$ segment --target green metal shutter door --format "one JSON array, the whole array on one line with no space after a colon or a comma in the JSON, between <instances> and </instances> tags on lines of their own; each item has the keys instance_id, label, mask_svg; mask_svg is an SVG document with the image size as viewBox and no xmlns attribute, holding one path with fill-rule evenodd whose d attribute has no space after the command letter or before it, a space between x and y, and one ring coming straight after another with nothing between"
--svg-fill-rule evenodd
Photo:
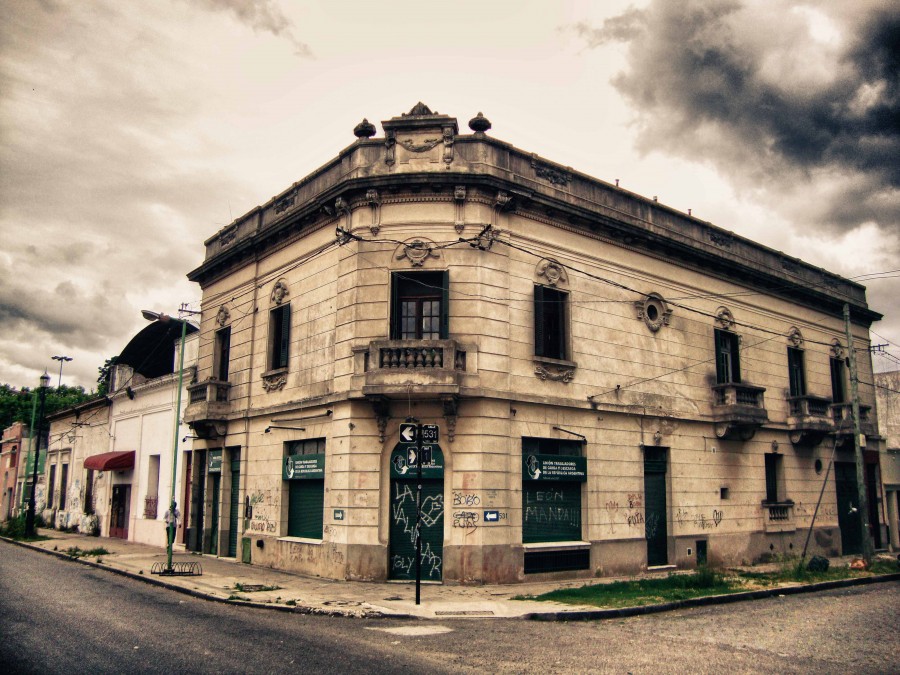
<instances>
[{"instance_id":1,"label":"green metal shutter door","mask_svg":"<svg viewBox=\"0 0 900 675\"><path fill-rule=\"evenodd\" d=\"M240 461L235 461L231 463L231 495L229 524L228 557L236 557L239 520L240 500L239 496L240 474Z\"/></svg>"},{"instance_id":2,"label":"green metal shutter door","mask_svg":"<svg viewBox=\"0 0 900 675\"><path fill-rule=\"evenodd\" d=\"M412 480L394 480L391 484L390 541L389 576L391 579L410 580L415 579L416 482ZM444 523L443 480L438 479L422 480L422 555L421 576L423 580L439 581L442 577Z\"/></svg>"},{"instance_id":3,"label":"green metal shutter door","mask_svg":"<svg viewBox=\"0 0 900 675\"><path fill-rule=\"evenodd\" d=\"M324 480L294 480L289 482L288 536L322 539L323 528Z\"/></svg>"},{"instance_id":4,"label":"green metal shutter door","mask_svg":"<svg viewBox=\"0 0 900 675\"><path fill-rule=\"evenodd\" d=\"M215 473L211 475L212 481L211 492L212 508L210 528L210 538L209 553L218 555L219 527L219 510L221 474Z\"/></svg>"},{"instance_id":5,"label":"green metal shutter door","mask_svg":"<svg viewBox=\"0 0 900 675\"><path fill-rule=\"evenodd\" d=\"M401 281L396 274L391 274L391 296L390 317L390 338L394 340L400 339L401 331L400 287Z\"/></svg>"},{"instance_id":6,"label":"green metal shutter door","mask_svg":"<svg viewBox=\"0 0 900 675\"><path fill-rule=\"evenodd\" d=\"M290 338L291 316L291 306L288 304L283 307L283 311L281 331L281 348L279 356L279 363L280 367L287 367L289 360L289 346Z\"/></svg>"},{"instance_id":7,"label":"green metal shutter door","mask_svg":"<svg viewBox=\"0 0 900 675\"><path fill-rule=\"evenodd\" d=\"M582 537L581 516L581 483L529 481L523 481L523 543L553 542L560 541L580 541Z\"/></svg>"}]
</instances>

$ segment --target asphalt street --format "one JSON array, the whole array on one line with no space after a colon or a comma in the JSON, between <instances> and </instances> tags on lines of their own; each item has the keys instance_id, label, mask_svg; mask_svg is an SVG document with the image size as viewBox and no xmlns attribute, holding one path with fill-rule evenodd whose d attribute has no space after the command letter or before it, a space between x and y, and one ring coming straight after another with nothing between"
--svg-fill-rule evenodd
<instances>
[{"instance_id":1,"label":"asphalt street","mask_svg":"<svg viewBox=\"0 0 900 675\"><path fill-rule=\"evenodd\" d=\"M556 623L498 619L481 619L437 621L345 618L291 614L208 602L18 547L0 546L0 673L176 673L199 672L252 673L307 672L327 673L600 672L623 673L848 673L894 673L900 671L900 637L896 628L900 609L900 583L894 582L611 621Z\"/></svg>"}]
</instances>

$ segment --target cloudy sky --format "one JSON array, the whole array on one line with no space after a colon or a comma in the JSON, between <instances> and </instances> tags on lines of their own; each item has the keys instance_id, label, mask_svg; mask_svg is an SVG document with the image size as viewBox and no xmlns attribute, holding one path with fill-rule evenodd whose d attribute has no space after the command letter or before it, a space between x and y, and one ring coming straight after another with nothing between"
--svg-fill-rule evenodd
<instances>
[{"instance_id":1,"label":"cloudy sky","mask_svg":"<svg viewBox=\"0 0 900 675\"><path fill-rule=\"evenodd\" d=\"M99 0L5 0L0 15L0 384L33 385L44 368L58 376L51 355L70 355L62 380L90 388L104 359L118 353L142 325L141 308L172 312L183 302L197 305L201 293L184 276L203 260L203 239L324 163L353 141L352 128L364 117L376 123L409 110L418 100L465 123L480 110L493 122L492 136L660 201L869 286L869 305L887 316L874 326L873 343L887 343L894 359L900 355L900 5L889 0L791 2L784 0L505 1L171 0L132 2ZM875 356L879 370L898 368L891 356Z\"/></svg>"}]
</instances>

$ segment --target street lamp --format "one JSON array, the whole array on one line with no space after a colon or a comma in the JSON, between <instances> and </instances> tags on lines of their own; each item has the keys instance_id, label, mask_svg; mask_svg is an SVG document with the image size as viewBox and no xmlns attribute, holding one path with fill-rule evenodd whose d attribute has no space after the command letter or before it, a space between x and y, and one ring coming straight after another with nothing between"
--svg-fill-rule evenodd
<instances>
[{"instance_id":1,"label":"street lamp","mask_svg":"<svg viewBox=\"0 0 900 675\"><path fill-rule=\"evenodd\" d=\"M46 395L51 379L46 370L40 378L39 395L39 406L38 425L34 455L34 460L32 476L32 486L26 515L25 532L25 537L35 537L35 527L36 493L41 436L42 438ZM34 439L34 429L32 429L32 434Z\"/></svg>"},{"instance_id":2,"label":"street lamp","mask_svg":"<svg viewBox=\"0 0 900 675\"><path fill-rule=\"evenodd\" d=\"M60 362L58 389L61 387L61 379L63 366L65 362L69 362L73 360L73 358L68 356L60 355L56 355L51 357L52 359Z\"/></svg>"},{"instance_id":3,"label":"street lamp","mask_svg":"<svg viewBox=\"0 0 900 675\"><path fill-rule=\"evenodd\" d=\"M181 322L181 337L179 361L179 371L176 404L174 419L174 432L171 483L171 493L169 513L170 518L167 527L167 566L166 570L170 575L173 570L172 559L176 525L175 515L176 511L176 493L175 488L177 469L178 448L184 365L184 357L187 322L182 319L174 319L168 315L147 310L142 310L142 316L149 321L158 321L162 323L169 323L173 321ZM187 310L183 305L179 313L195 314L200 313Z\"/></svg>"}]
</instances>

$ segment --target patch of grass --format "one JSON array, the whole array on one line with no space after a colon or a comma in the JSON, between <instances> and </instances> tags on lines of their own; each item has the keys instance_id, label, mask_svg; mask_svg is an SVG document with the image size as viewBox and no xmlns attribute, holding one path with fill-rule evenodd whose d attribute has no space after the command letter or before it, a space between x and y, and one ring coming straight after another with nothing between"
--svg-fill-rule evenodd
<instances>
[{"instance_id":1,"label":"patch of grass","mask_svg":"<svg viewBox=\"0 0 900 675\"><path fill-rule=\"evenodd\" d=\"M660 603L699 597L737 592L743 589L739 584L710 569L703 567L692 573L682 574L671 574L665 577L652 578L588 585L577 588L560 589L537 596L518 596L514 599L528 599L616 608Z\"/></svg>"},{"instance_id":2,"label":"patch of grass","mask_svg":"<svg viewBox=\"0 0 900 675\"><path fill-rule=\"evenodd\" d=\"M84 551L77 546L73 546L64 551L65 554L72 558L94 557L98 557L98 562L101 562L99 556L111 554L109 551L102 547L98 547Z\"/></svg>"},{"instance_id":3,"label":"patch of grass","mask_svg":"<svg viewBox=\"0 0 900 675\"><path fill-rule=\"evenodd\" d=\"M868 571L874 574L891 574L900 573L900 560L880 558L873 561L872 565Z\"/></svg>"},{"instance_id":4,"label":"patch of grass","mask_svg":"<svg viewBox=\"0 0 900 675\"><path fill-rule=\"evenodd\" d=\"M226 598L230 601L249 601L249 599L238 595L233 594Z\"/></svg>"},{"instance_id":5,"label":"patch of grass","mask_svg":"<svg viewBox=\"0 0 900 675\"><path fill-rule=\"evenodd\" d=\"M296 600L295 600L291 599L293 600L288 600L285 604L288 606L296 606L297 604Z\"/></svg>"},{"instance_id":6,"label":"patch of grass","mask_svg":"<svg viewBox=\"0 0 900 675\"><path fill-rule=\"evenodd\" d=\"M0 523L0 536L6 537L18 541L26 541L30 542L47 540L51 538L40 534L33 537L25 537L25 514L20 514L4 523ZM36 517L35 528L41 526Z\"/></svg>"}]
</instances>

